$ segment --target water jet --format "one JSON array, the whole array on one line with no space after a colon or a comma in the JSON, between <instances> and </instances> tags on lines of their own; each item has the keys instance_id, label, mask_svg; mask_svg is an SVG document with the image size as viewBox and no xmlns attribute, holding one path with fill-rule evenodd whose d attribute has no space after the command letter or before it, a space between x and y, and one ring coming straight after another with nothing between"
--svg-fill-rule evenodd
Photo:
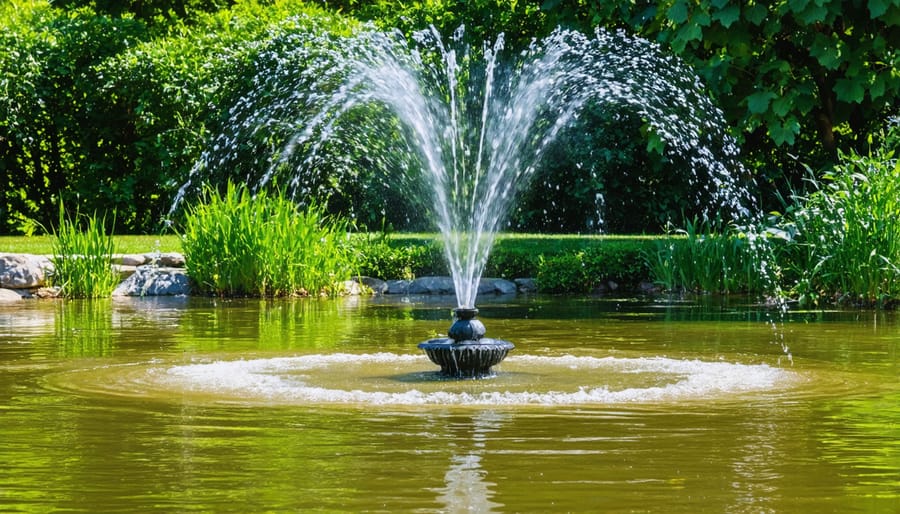
<instances>
[{"instance_id":1,"label":"water jet","mask_svg":"<svg viewBox=\"0 0 900 514\"><path fill-rule=\"evenodd\" d=\"M727 134L721 111L714 105L691 69L647 40L597 28L593 37L560 28L504 63L504 36L475 50L465 44L463 26L447 41L433 26L408 39L398 32L364 31L339 41L310 31L290 35L258 58L256 85L228 113L232 122L213 140L175 202L188 191L195 176L239 174L257 190L278 183L300 201L328 194L327 184L356 182L362 170L381 176L384 186L398 189L420 206L440 232L457 299L457 318L448 338L428 340L419 345L448 377L486 377L514 346L509 342L483 338L484 325L474 317L478 285L497 233L504 227L516 198L530 186L546 152L587 106L626 108L642 119L668 152L685 158L684 179L713 213L740 215L747 191L738 179L737 146ZM321 177L322 168L337 176Z\"/></svg>"}]
</instances>

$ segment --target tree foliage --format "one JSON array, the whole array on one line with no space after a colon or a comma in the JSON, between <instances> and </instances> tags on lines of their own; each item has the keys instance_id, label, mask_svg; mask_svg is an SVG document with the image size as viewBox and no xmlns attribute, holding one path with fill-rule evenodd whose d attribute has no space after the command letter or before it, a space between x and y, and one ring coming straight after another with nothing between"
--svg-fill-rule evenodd
<instances>
[{"instance_id":1,"label":"tree foliage","mask_svg":"<svg viewBox=\"0 0 900 514\"><path fill-rule=\"evenodd\" d=\"M763 186L786 190L785 179L799 186L807 165L816 169L835 162L840 152L865 152L900 108L900 0L637 0L630 2L600 2L592 0L476 1L321 0L307 4L288 0L8 0L0 5L0 233L27 232L36 226L54 226L57 202L62 200L87 212L116 212L119 231L144 232L157 230L178 188L213 135L229 123L228 109L252 88L261 51L288 40L284 34L314 27L344 35L359 19L407 33L432 25L447 36L462 24L471 43L476 45L505 33L507 52L515 53L560 25L590 32L597 26L622 28L663 44L694 66L723 110L750 166ZM602 118L587 112L558 148L540 177L561 187L522 199L515 227L576 230L597 217L597 193L604 193L607 227L616 230L651 230L684 208L685 192L669 180L664 166L677 166L657 151L643 121L618 112ZM348 183L336 184L328 168L323 168L322 182L337 192L327 204L334 210L354 209L369 226L385 218L400 228L411 221L410 209L359 168ZM543 213L547 199L561 206L555 215Z\"/></svg>"},{"instance_id":2,"label":"tree foliage","mask_svg":"<svg viewBox=\"0 0 900 514\"><path fill-rule=\"evenodd\" d=\"M173 23L163 32L130 15L113 16L85 7L63 10L41 2L19 1L0 10L0 217L0 233L31 230L34 226L54 226L53 206L61 199L88 212L117 211L119 230L135 233L158 230L173 196L199 155L209 129L224 123L222 103L230 100L245 67L260 43L281 25L290 25L292 15L344 26L318 9L285 1L264 5L246 1L231 9L196 16L191 24Z\"/></svg>"},{"instance_id":3,"label":"tree foliage","mask_svg":"<svg viewBox=\"0 0 900 514\"><path fill-rule=\"evenodd\" d=\"M697 67L744 141L745 152L766 164L789 165L785 150L815 165L835 158L839 149L861 148L869 134L884 126L887 116L900 110L900 0L676 0L640 1L627 3L547 0L542 7L558 23L584 26L599 23L624 26L666 45ZM802 174L802 165L794 164L795 171Z\"/></svg>"}]
</instances>

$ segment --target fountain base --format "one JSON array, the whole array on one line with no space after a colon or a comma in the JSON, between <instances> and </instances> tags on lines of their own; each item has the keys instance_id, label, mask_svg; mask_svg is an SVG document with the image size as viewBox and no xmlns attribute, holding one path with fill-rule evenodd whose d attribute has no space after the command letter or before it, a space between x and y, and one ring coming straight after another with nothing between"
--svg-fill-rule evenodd
<instances>
[{"instance_id":1,"label":"fountain base","mask_svg":"<svg viewBox=\"0 0 900 514\"><path fill-rule=\"evenodd\" d=\"M502 361L515 346L507 341L487 338L475 340L456 341L450 338L437 338L420 343L418 347L426 352L431 361L441 367L441 374L453 378L486 378L494 375L491 368Z\"/></svg>"},{"instance_id":2,"label":"fountain base","mask_svg":"<svg viewBox=\"0 0 900 514\"><path fill-rule=\"evenodd\" d=\"M457 318L450 328L448 338L437 338L420 343L418 347L426 352L431 361L440 366L442 375L454 378L484 378L493 376L492 367L501 362L514 347L512 343L502 340L483 338L485 331L484 325L475 318L478 310L474 308L459 308L454 311Z\"/></svg>"}]
</instances>

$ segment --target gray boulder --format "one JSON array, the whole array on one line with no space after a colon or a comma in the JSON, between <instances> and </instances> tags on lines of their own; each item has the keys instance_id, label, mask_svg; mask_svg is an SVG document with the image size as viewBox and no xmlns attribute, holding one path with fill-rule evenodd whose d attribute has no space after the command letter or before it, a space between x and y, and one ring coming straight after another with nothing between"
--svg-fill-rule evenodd
<instances>
[{"instance_id":1,"label":"gray boulder","mask_svg":"<svg viewBox=\"0 0 900 514\"><path fill-rule=\"evenodd\" d=\"M409 284L408 294L426 294L445 295L454 294L455 288L451 278L444 276L430 276L417 278Z\"/></svg>"},{"instance_id":2,"label":"gray boulder","mask_svg":"<svg viewBox=\"0 0 900 514\"><path fill-rule=\"evenodd\" d=\"M412 281L406 280L386 280L386 289L383 294L409 294L409 288Z\"/></svg>"},{"instance_id":3,"label":"gray boulder","mask_svg":"<svg viewBox=\"0 0 900 514\"><path fill-rule=\"evenodd\" d=\"M48 257L25 254L0 254L0 287L6 288L25 289L42 287L45 283L46 274L54 268Z\"/></svg>"},{"instance_id":4,"label":"gray boulder","mask_svg":"<svg viewBox=\"0 0 900 514\"><path fill-rule=\"evenodd\" d=\"M518 288L516 283L504 279L496 278L482 278L479 287L478 294L500 294L498 295L514 294L518 292Z\"/></svg>"},{"instance_id":5,"label":"gray boulder","mask_svg":"<svg viewBox=\"0 0 900 514\"><path fill-rule=\"evenodd\" d=\"M113 292L113 296L170 296L187 295L191 291L188 277L183 268L158 267L146 265L139 266L133 274L118 285Z\"/></svg>"},{"instance_id":6,"label":"gray boulder","mask_svg":"<svg viewBox=\"0 0 900 514\"><path fill-rule=\"evenodd\" d=\"M388 284L384 281L376 278L363 276L354 277L354 281L359 283L363 285L369 289L375 294L386 294L388 290Z\"/></svg>"},{"instance_id":7,"label":"gray boulder","mask_svg":"<svg viewBox=\"0 0 900 514\"><path fill-rule=\"evenodd\" d=\"M0 304L5 303L12 302L16 302L22 300L22 296L14 290L4 288L0 290Z\"/></svg>"},{"instance_id":8,"label":"gray boulder","mask_svg":"<svg viewBox=\"0 0 900 514\"><path fill-rule=\"evenodd\" d=\"M518 278L514 281L517 287L519 292L526 293L533 292L537 291L536 281L532 278Z\"/></svg>"}]
</instances>

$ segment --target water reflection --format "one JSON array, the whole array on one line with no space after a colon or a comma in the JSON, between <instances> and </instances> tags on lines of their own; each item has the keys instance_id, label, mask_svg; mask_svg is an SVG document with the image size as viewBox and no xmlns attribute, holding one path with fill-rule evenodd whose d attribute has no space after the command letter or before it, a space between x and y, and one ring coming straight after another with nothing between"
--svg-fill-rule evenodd
<instances>
[{"instance_id":1,"label":"water reflection","mask_svg":"<svg viewBox=\"0 0 900 514\"><path fill-rule=\"evenodd\" d=\"M443 506L442 512L455 513L468 512L491 513L504 506L492 500L494 493L493 489L497 484L487 480L488 472L483 468L482 460L487 450L487 442L493 433L500 431L508 416L492 411L483 411L473 417L470 429L471 436L469 449L459 448L465 444L459 437L450 460L450 464L444 476L444 487L438 489L437 501Z\"/></svg>"},{"instance_id":2,"label":"water reflection","mask_svg":"<svg viewBox=\"0 0 900 514\"><path fill-rule=\"evenodd\" d=\"M900 318L891 312L789 313L773 327L769 321L722 320L712 311L705 319L636 321L644 314L588 308L589 299L553 298L552 302L490 303L485 308L489 332L516 340L520 353L505 361L499 377L486 384L422 382L414 375L434 369L414 347L427 331L447 329L446 318L450 311L439 304L362 299L358 304L326 301L117 300L110 302L28 302L0 307L0 475L0 511L48 512L295 511L451 511L520 512L560 511L771 512L900 512ZM151 372L207 363L212 377L236 388L234 394L152 386ZM313 401L315 395L288 401L247 392L239 382L262 378L284 381L290 394L304 379L341 394L338 402ZM587 384L607 386L607 401L545 402ZM766 385L747 391L755 372L784 372L795 378L788 387ZM707 395L699 393L711 373L736 387ZM368 401L417 389L431 401ZM686 394L653 397L654 387L675 384ZM534 307L542 311L539 319L505 316ZM547 393L531 403L521 401L522 393ZM784 360L780 340L790 346L793 363ZM653 365L670 369L662 385ZM517 401L499 406L495 398Z\"/></svg>"}]
</instances>

